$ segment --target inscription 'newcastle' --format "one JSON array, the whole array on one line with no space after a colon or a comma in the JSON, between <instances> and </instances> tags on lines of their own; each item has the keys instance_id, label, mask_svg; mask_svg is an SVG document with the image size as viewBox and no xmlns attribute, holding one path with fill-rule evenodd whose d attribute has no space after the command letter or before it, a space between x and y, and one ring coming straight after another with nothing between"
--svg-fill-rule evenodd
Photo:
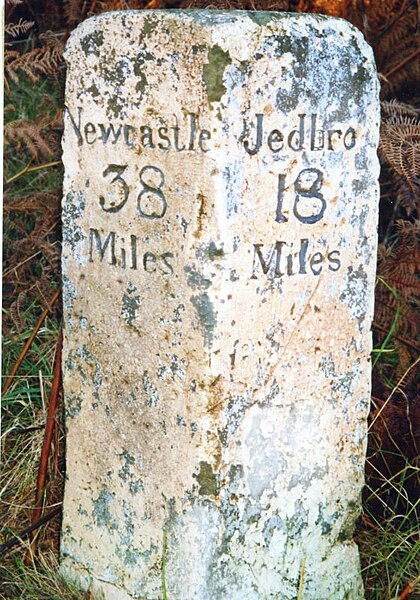
<instances>
[{"instance_id":1,"label":"inscription 'newcastle'","mask_svg":"<svg viewBox=\"0 0 420 600\"><path fill-rule=\"evenodd\" d=\"M353 527L360 511L370 394L369 376L376 246L379 102L373 55L360 33L347 22L314 15L231 11L151 11L108 12L85 21L70 35L65 55L68 63L63 158L65 169L63 210L64 386L67 438L66 477L61 544L61 572L83 590L106 600L296 600L364 600L363 585Z\"/></svg>"}]
</instances>

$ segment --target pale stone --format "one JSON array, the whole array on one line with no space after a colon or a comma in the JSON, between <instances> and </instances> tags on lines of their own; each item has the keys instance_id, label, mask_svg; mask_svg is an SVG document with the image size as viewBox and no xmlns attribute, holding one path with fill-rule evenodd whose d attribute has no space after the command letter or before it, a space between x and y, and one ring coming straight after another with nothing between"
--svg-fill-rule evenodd
<instances>
[{"instance_id":1,"label":"pale stone","mask_svg":"<svg viewBox=\"0 0 420 600\"><path fill-rule=\"evenodd\" d=\"M233 12L126 12L91 17L72 34L65 53L68 63L64 146L63 265L65 321L64 370L67 435L67 477L61 550L63 571L86 589L104 592L106 599L234 600L295 599L300 588L304 600L360 600L363 596L357 547L351 539L363 482L368 405L378 191L378 85L371 51L358 31L344 21L310 15Z\"/></svg>"}]
</instances>

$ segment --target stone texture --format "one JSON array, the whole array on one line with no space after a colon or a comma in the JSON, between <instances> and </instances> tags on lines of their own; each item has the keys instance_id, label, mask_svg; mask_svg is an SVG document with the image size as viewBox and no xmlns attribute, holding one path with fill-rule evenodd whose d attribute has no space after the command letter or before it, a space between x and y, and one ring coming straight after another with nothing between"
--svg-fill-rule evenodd
<instances>
[{"instance_id":1,"label":"stone texture","mask_svg":"<svg viewBox=\"0 0 420 600\"><path fill-rule=\"evenodd\" d=\"M312 15L233 12L124 12L91 17L72 33L65 52L68 65L64 140L63 265L65 321L64 372L67 436L67 470L61 550L63 571L86 589L103 591L106 599L236 600L295 599L300 585L305 600L360 600L363 596L357 548L351 538L363 481L368 406L378 190L378 85L371 51L358 31L344 21Z\"/></svg>"}]
</instances>

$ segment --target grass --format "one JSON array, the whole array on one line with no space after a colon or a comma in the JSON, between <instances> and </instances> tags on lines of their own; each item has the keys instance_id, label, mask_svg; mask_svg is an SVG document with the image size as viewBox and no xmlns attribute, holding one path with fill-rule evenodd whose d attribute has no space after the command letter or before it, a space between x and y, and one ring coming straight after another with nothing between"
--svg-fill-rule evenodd
<instances>
[{"instance_id":1,"label":"grass","mask_svg":"<svg viewBox=\"0 0 420 600\"><path fill-rule=\"evenodd\" d=\"M415 500L409 498L406 491L407 479L418 479L420 470L407 462L402 470L390 477L379 472L379 485L374 489L367 482L364 512L356 533L356 540L359 546L367 600L398 600L403 592L409 587L411 591L410 598L420 597L420 579L419 575L420 553L419 521L420 513L420 497ZM378 518L379 511L384 516Z\"/></svg>"},{"instance_id":2,"label":"grass","mask_svg":"<svg viewBox=\"0 0 420 600\"><path fill-rule=\"evenodd\" d=\"M0 598L6 600L12 599L21 600L87 600L86 594L78 591L76 587L70 583L66 581L59 575L57 559L54 552L50 551L41 555L37 561L32 560L26 565L21 558L16 557L15 561L9 561L9 564L0 569L1 580L0 591Z\"/></svg>"}]
</instances>

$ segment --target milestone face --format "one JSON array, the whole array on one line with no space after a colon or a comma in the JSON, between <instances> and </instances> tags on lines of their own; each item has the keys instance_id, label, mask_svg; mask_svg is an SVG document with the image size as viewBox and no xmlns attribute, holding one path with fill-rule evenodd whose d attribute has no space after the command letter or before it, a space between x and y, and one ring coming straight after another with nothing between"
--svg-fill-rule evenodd
<instances>
[{"instance_id":1,"label":"milestone face","mask_svg":"<svg viewBox=\"0 0 420 600\"><path fill-rule=\"evenodd\" d=\"M305 15L201 11L124 12L89 19L72 34L65 54L68 62L64 140L63 265L66 330L64 370L67 422L67 475L62 546L63 569L86 589L102 589L107 599L193 598L200 600L295 598L300 584L308 600L360 600L363 596L357 552L351 538L361 490L369 393L369 359L376 243L378 107L378 88L371 52L358 32L343 21Z\"/></svg>"}]
</instances>

